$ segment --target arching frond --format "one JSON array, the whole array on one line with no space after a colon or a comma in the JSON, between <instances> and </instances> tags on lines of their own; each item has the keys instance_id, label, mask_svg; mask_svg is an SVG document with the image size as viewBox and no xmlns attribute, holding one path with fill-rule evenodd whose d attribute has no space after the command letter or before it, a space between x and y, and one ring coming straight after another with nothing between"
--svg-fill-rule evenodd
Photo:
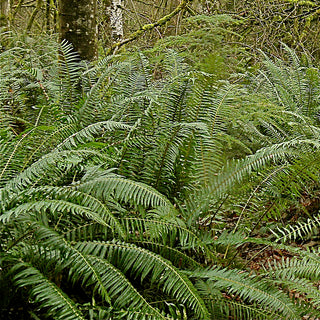
<instances>
[{"instance_id":1,"label":"arching frond","mask_svg":"<svg viewBox=\"0 0 320 320\"><path fill-rule=\"evenodd\" d=\"M161 286L166 293L174 297L178 302L183 303L189 308L194 311L199 319L208 319L208 312L203 301L198 294L190 281L182 274L168 261L159 256L144 249L129 244L118 242L107 242L103 243L95 242L85 242L78 245L78 249L87 254L93 253L113 263L115 263L118 268L122 268L123 272L134 272L135 277L139 275L142 282L148 275L151 279L151 283L155 282L158 279L160 279Z\"/></svg>"},{"instance_id":2,"label":"arching frond","mask_svg":"<svg viewBox=\"0 0 320 320\"><path fill-rule=\"evenodd\" d=\"M31 287L31 296L35 297L35 302L38 302L42 308L46 308L50 311L54 313L58 320L59 319L82 320L86 319L73 300L67 295L55 284L48 279L37 269L30 265L26 263L21 262L15 266L14 270L16 273L14 280L17 285L23 287Z\"/></svg>"},{"instance_id":3,"label":"arching frond","mask_svg":"<svg viewBox=\"0 0 320 320\"><path fill-rule=\"evenodd\" d=\"M272 311L278 313L276 314L284 319L296 319L300 317L300 310L295 305L287 296L287 295L280 291L275 287L273 287L270 281L256 278L245 273L234 270L215 269L195 272L190 276L201 278L205 280L209 286L220 290L224 289L230 294L237 294L240 298L250 302L254 302L267 310L267 312Z\"/></svg>"},{"instance_id":4,"label":"arching frond","mask_svg":"<svg viewBox=\"0 0 320 320\"><path fill-rule=\"evenodd\" d=\"M113 175L114 176L100 178L85 182L76 187L77 189L84 192L92 194L98 198L106 200L111 196L120 201L130 202L131 201L137 204L147 207L152 206L150 207L162 206L160 205L171 207L173 211L175 210L172 204L160 193L153 188L143 183L132 181L119 176Z\"/></svg>"},{"instance_id":5,"label":"arching frond","mask_svg":"<svg viewBox=\"0 0 320 320\"><path fill-rule=\"evenodd\" d=\"M75 148L77 145L86 143L94 140L95 136L102 134L106 131L111 131L119 129L124 130L129 130L131 127L120 122L110 121L105 121L101 122L97 122L92 124L70 135L55 148L56 151L69 150Z\"/></svg>"}]
</instances>

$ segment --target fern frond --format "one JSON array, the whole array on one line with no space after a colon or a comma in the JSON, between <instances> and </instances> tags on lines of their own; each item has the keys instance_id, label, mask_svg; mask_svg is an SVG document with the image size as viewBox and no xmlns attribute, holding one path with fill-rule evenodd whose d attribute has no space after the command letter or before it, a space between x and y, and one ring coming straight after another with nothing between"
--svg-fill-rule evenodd
<instances>
[{"instance_id":1,"label":"fern frond","mask_svg":"<svg viewBox=\"0 0 320 320\"><path fill-rule=\"evenodd\" d=\"M302 239L318 230L320 226L320 215L318 215L312 218L313 219L308 218L306 222L297 222L297 224L293 226L294 225L289 224L285 227L280 228L278 226L276 230L277 231L271 230L272 232L276 237L276 241L280 243L280 241L284 243L290 240L293 241L298 239Z\"/></svg>"},{"instance_id":2,"label":"fern frond","mask_svg":"<svg viewBox=\"0 0 320 320\"><path fill-rule=\"evenodd\" d=\"M65 113L70 114L73 112L78 102L82 92L79 92L78 88L80 76L82 69L80 62L79 56L73 49L71 44L64 40L61 44L59 48L59 62L56 70L52 70L52 76L53 80L48 85L49 89L54 92L54 96L59 97L59 104L63 109Z\"/></svg>"},{"instance_id":3,"label":"fern frond","mask_svg":"<svg viewBox=\"0 0 320 320\"><path fill-rule=\"evenodd\" d=\"M243 300L256 303L267 310L267 312L273 311L284 318L292 319L296 319L300 317L300 310L295 305L287 296L287 295L271 285L271 282L263 279L258 279L249 275L244 272L233 270L220 269L216 268L192 273L191 277L206 279L208 284L214 288L221 290L227 290L228 293L237 295Z\"/></svg>"},{"instance_id":4,"label":"fern frond","mask_svg":"<svg viewBox=\"0 0 320 320\"><path fill-rule=\"evenodd\" d=\"M189 308L194 311L199 319L208 319L208 312L203 301L198 294L190 281L173 266L170 262L155 254L142 248L137 247L129 244L118 242L84 242L78 244L77 249L86 254L91 254L93 253L107 260L123 270L124 273L131 271L135 276L139 276L142 282L149 274L152 283L159 279L164 292L175 298L178 302L183 303Z\"/></svg>"},{"instance_id":5,"label":"fern frond","mask_svg":"<svg viewBox=\"0 0 320 320\"><path fill-rule=\"evenodd\" d=\"M85 318L73 300L68 297L57 285L50 281L38 270L31 265L21 262L15 266L13 270L16 274L14 278L15 283L21 287L31 287L31 296L35 297L35 302L39 302L41 307L45 309L45 308L54 313L57 319L74 320L84 320Z\"/></svg>"},{"instance_id":6,"label":"fern frond","mask_svg":"<svg viewBox=\"0 0 320 320\"><path fill-rule=\"evenodd\" d=\"M97 197L97 198L107 200L111 196L120 201L130 202L131 201L139 205L143 205L145 207L167 206L175 211L174 207L167 198L153 188L143 183L138 182L130 180L124 178L119 176L113 175L113 176L95 179L81 184L77 188L77 189L84 192L89 193Z\"/></svg>"},{"instance_id":7,"label":"fern frond","mask_svg":"<svg viewBox=\"0 0 320 320\"><path fill-rule=\"evenodd\" d=\"M79 151L69 150L64 151L48 153L21 173L11 180L6 184L5 189L13 191L13 190L18 191L25 189L30 186L38 184L41 181L46 181L50 175L52 179L54 177L60 177L66 174L67 170L72 168L80 164L84 160L94 156L101 157L101 154L92 150L77 150Z\"/></svg>"},{"instance_id":8,"label":"fern frond","mask_svg":"<svg viewBox=\"0 0 320 320\"><path fill-rule=\"evenodd\" d=\"M156 253L160 255L166 259L172 262L174 266L178 268L187 267L197 268L201 267L201 264L191 257L175 248L155 242L149 241L141 241L137 240L139 241L133 241L134 244L143 248L151 251Z\"/></svg>"},{"instance_id":9,"label":"fern frond","mask_svg":"<svg viewBox=\"0 0 320 320\"><path fill-rule=\"evenodd\" d=\"M209 247L207 242L195 233L184 226L183 224L175 222L167 221L167 219L157 219L156 221L153 217L147 219L132 217L125 217L120 220L128 234L132 233L135 234L132 241L150 239L154 243L156 243L184 249L189 250L187 249L199 250L210 260L214 261L216 257Z\"/></svg>"},{"instance_id":10,"label":"fern frond","mask_svg":"<svg viewBox=\"0 0 320 320\"><path fill-rule=\"evenodd\" d=\"M130 130L131 127L123 123L112 121L105 121L101 122L97 122L90 125L70 135L53 150L59 151L66 150L70 150L78 146L77 145L86 143L94 140L95 136L102 133L106 131L111 131L120 129L123 130Z\"/></svg>"},{"instance_id":11,"label":"fern frond","mask_svg":"<svg viewBox=\"0 0 320 320\"><path fill-rule=\"evenodd\" d=\"M280 316L279 315L271 311L270 312L262 308L259 304L255 303L244 303L242 300L238 301L234 299L228 295L221 293L218 289L211 286L210 282L198 280L196 286L199 292L204 299L210 311L212 316L216 319L230 319L230 317L237 319L256 319L259 320L268 319L272 320Z\"/></svg>"},{"instance_id":12,"label":"fern frond","mask_svg":"<svg viewBox=\"0 0 320 320\"><path fill-rule=\"evenodd\" d=\"M88 258L96 269L101 270L101 280L105 285L107 289L111 299L113 299L113 304L116 309L127 308L133 310L140 310L141 314L147 313L159 319L166 319L166 317L150 304L146 300L132 285L122 273L105 260L95 256L90 255Z\"/></svg>"}]
</instances>

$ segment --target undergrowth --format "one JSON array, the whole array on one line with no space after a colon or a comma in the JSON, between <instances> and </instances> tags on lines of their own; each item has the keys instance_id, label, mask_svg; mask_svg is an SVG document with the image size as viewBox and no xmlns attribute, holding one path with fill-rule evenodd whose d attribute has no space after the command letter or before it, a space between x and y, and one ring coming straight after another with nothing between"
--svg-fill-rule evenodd
<instances>
[{"instance_id":1,"label":"undergrowth","mask_svg":"<svg viewBox=\"0 0 320 320\"><path fill-rule=\"evenodd\" d=\"M20 305L34 318L80 319L300 319L305 316L319 316L319 293L316 287L320 274L318 248L306 250L304 244L316 239L319 223L319 165L317 160L319 156L319 69L309 63L302 63L293 50L287 49L287 61L273 60L261 54L263 68L254 74L244 74L221 80L218 75L195 70L175 51L166 51L161 66L155 65L141 52L130 57L112 56L90 65L80 61L67 42L59 45L52 41L39 52L25 45L8 49L0 54L1 77L0 82L0 175L1 291L16 298L16 292L8 289L12 284L24 298ZM249 268L270 247L283 256L276 260L261 261L259 268ZM14 300L9 298L3 302L2 313L6 315Z\"/></svg>"}]
</instances>

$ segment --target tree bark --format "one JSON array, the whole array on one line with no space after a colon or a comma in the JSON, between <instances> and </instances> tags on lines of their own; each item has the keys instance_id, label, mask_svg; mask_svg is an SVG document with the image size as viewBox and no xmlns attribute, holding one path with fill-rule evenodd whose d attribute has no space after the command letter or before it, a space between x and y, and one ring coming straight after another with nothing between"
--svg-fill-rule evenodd
<instances>
[{"instance_id":1,"label":"tree bark","mask_svg":"<svg viewBox=\"0 0 320 320\"><path fill-rule=\"evenodd\" d=\"M9 22L10 4L10 0L0 0L0 27L9 27Z\"/></svg>"},{"instance_id":2,"label":"tree bark","mask_svg":"<svg viewBox=\"0 0 320 320\"><path fill-rule=\"evenodd\" d=\"M79 53L81 59L88 60L93 60L97 58L97 32L96 17L97 5L96 0L60 0L59 4L60 14L60 40L66 40L73 44L74 49Z\"/></svg>"},{"instance_id":3,"label":"tree bark","mask_svg":"<svg viewBox=\"0 0 320 320\"><path fill-rule=\"evenodd\" d=\"M123 37L123 21L122 8L122 4L123 0L112 0L110 11L110 18L111 32L111 36L113 43L120 41Z\"/></svg>"}]
</instances>

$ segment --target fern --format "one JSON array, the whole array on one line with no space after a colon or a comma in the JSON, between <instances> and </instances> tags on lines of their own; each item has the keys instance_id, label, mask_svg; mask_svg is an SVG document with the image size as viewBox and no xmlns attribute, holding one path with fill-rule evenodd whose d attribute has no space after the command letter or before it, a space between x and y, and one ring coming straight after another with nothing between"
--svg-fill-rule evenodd
<instances>
[{"instance_id":1,"label":"fern","mask_svg":"<svg viewBox=\"0 0 320 320\"><path fill-rule=\"evenodd\" d=\"M240 273L235 270L214 269L192 274L193 277L203 278L207 281L209 286L221 290L222 288L227 290L231 294L238 294L240 298L254 303L254 301L267 310L272 310L273 312L277 312L278 316L284 318L295 319L299 317L299 310L288 298L285 294L270 285L270 282L265 280L260 279L259 281L253 277L251 277L244 273Z\"/></svg>"},{"instance_id":2,"label":"fern","mask_svg":"<svg viewBox=\"0 0 320 320\"><path fill-rule=\"evenodd\" d=\"M97 254L115 263L116 263L115 259L121 261L121 265L124 269L122 271L126 272L131 269L136 276L140 275L142 282L149 273L151 277L151 283L160 278L161 274L161 283L165 292L175 297L180 302L185 304L194 311L199 319L208 318L208 312L201 298L193 287L192 283L173 266L162 258L150 252L138 247L121 243L84 243L80 245L81 250L89 254L94 251Z\"/></svg>"},{"instance_id":3,"label":"fern","mask_svg":"<svg viewBox=\"0 0 320 320\"><path fill-rule=\"evenodd\" d=\"M15 266L14 270L19 271L14 278L14 280L18 286L33 286L33 289L31 290L31 294L35 299L36 302L39 302L42 308L48 308L52 312L53 312L58 319L85 319L85 318L77 306L66 294L62 292L60 288L43 276L43 274L37 269L30 265L26 263L20 263Z\"/></svg>"},{"instance_id":4,"label":"fern","mask_svg":"<svg viewBox=\"0 0 320 320\"><path fill-rule=\"evenodd\" d=\"M95 318L132 319L296 319L309 314L317 316L320 296L312 284L319 279L318 255L311 252L300 253L299 257L273 264L261 274L226 267L242 261L237 255L245 244L270 245L270 241L251 237L268 215L275 219L283 216L286 205L306 192L316 190L318 177L319 133L316 111L317 71L303 66L292 51L292 65L266 59L265 68L254 81L243 86L217 80L214 76L194 71L173 51L169 52L163 66L154 67L142 53L126 59L116 56L107 58L93 66L82 64L69 45L63 42L59 47L59 60L51 58L49 66L42 75L42 59L19 74L18 64L13 82L8 80L10 73L7 68L0 88L12 87L20 106L27 107L19 95L24 78L29 80L25 90L40 90L41 98L35 102L37 113L27 117L17 133L13 123L20 117L8 113L7 100L0 93L0 114L4 122L0 129L0 152L5 156L0 159L0 210L1 254L4 273L13 279L17 286L28 288L34 316L65 319ZM295 227L274 228L279 235L277 239L292 240L305 236L318 227L318 217L309 213L311 220L299 222ZM197 17L194 21L211 25L213 21ZM290 299L291 290L299 291L301 298ZM288 245L274 243L285 250ZM300 250L290 248L297 256ZM230 261L228 251L235 255Z\"/></svg>"}]
</instances>

